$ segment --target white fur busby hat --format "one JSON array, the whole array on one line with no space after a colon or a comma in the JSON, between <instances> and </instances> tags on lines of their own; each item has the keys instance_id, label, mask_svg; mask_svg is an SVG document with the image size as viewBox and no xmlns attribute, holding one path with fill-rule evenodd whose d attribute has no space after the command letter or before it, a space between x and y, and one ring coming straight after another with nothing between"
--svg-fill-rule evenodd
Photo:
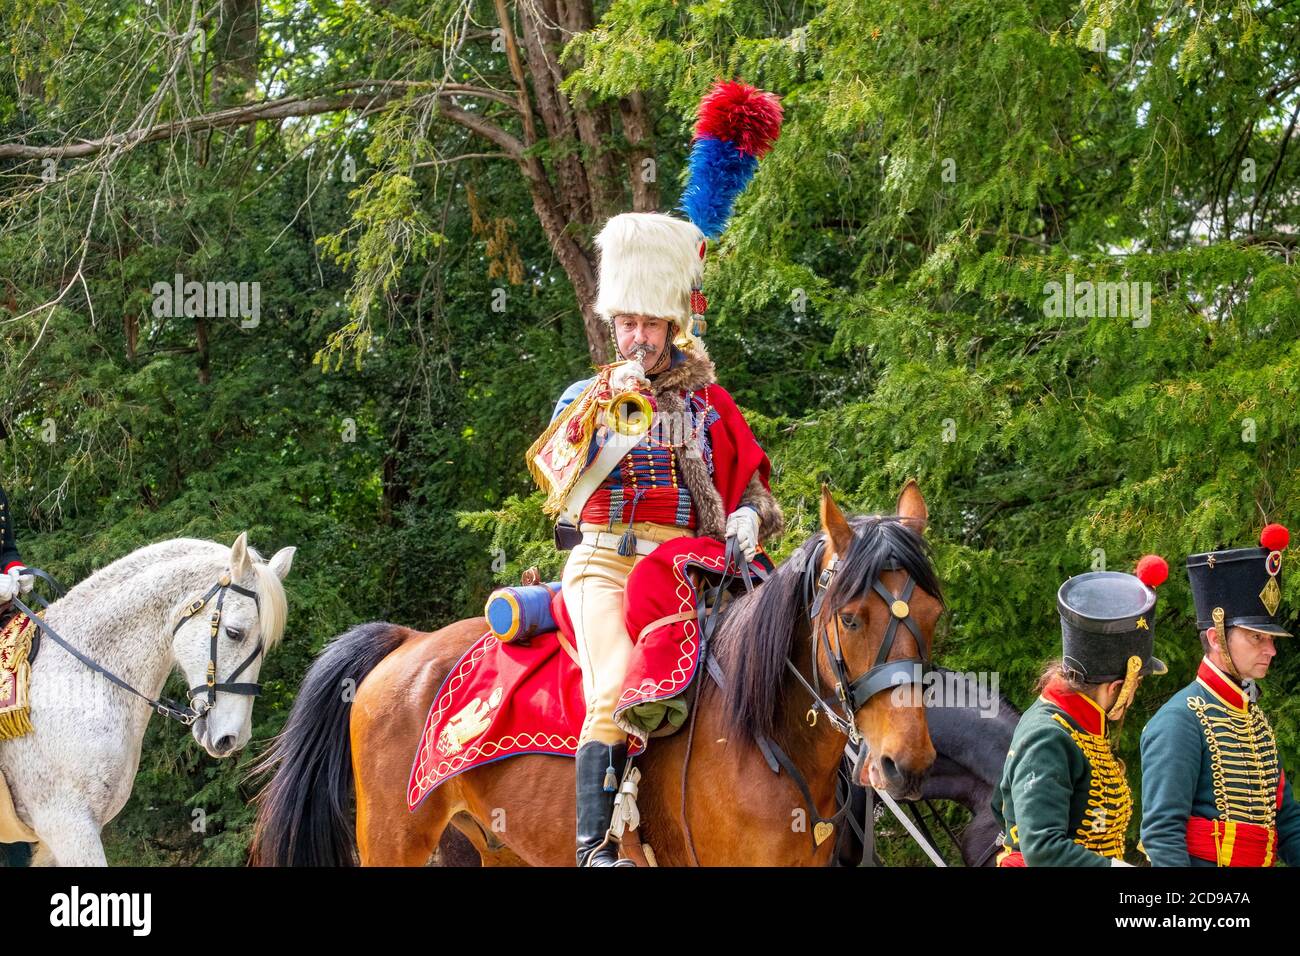
<instances>
[{"instance_id":1,"label":"white fur busby hat","mask_svg":"<svg viewBox=\"0 0 1300 956\"><path fill-rule=\"evenodd\" d=\"M673 320L680 332L689 337L692 311L691 292L702 284L704 234L692 223L661 213L622 213L610 218L595 239L600 255L596 311L609 323L616 314L638 314Z\"/></svg>"},{"instance_id":2,"label":"white fur busby hat","mask_svg":"<svg viewBox=\"0 0 1300 956\"><path fill-rule=\"evenodd\" d=\"M678 329L676 344L704 352L701 335L708 326L703 317L708 303L701 289L707 241L719 239L731 215L735 201L755 174L759 158L769 152L780 133L783 113L778 97L752 86L718 79L700 102L681 208L687 220L660 213L626 213L612 216L595 239L601 254L595 311L611 324L616 314L639 314L674 320Z\"/></svg>"}]
</instances>

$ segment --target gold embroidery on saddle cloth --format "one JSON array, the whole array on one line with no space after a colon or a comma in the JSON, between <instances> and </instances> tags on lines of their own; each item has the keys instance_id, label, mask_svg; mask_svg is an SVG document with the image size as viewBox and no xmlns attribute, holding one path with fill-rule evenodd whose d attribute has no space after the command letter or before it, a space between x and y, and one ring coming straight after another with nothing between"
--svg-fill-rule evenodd
<instances>
[{"instance_id":1,"label":"gold embroidery on saddle cloth","mask_svg":"<svg viewBox=\"0 0 1300 956\"><path fill-rule=\"evenodd\" d=\"M1243 711L1200 696L1192 696L1186 702L1200 721L1209 751L1215 804L1220 820L1251 823L1270 827L1274 825L1276 810L1276 793L1279 780L1279 767L1274 733L1262 710L1253 706Z\"/></svg>"},{"instance_id":2,"label":"gold embroidery on saddle cloth","mask_svg":"<svg viewBox=\"0 0 1300 956\"><path fill-rule=\"evenodd\" d=\"M1125 851L1125 835L1133 813L1133 803L1131 791L1121 766L1113 754L1108 736L1088 734L1078 731L1058 713L1052 717L1069 732L1073 740L1083 753L1090 766L1089 796L1083 819L1074 836L1074 842L1089 850L1111 858L1122 858Z\"/></svg>"},{"instance_id":3,"label":"gold embroidery on saddle cloth","mask_svg":"<svg viewBox=\"0 0 1300 956\"><path fill-rule=\"evenodd\" d=\"M33 628L27 616L20 613L13 616L0 631L0 740L11 739L27 734L32 730L29 711L30 653Z\"/></svg>"},{"instance_id":4,"label":"gold embroidery on saddle cloth","mask_svg":"<svg viewBox=\"0 0 1300 956\"><path fill-rule=\"evenodd\" d=\"M449 719L438 736L437 748L445 756L452 756L462 751L465 745L482 734L489 728L493 714L503 698L503 687L495 687L486 701L481 697L476 698Z\"/></svg>"}]
</instances>

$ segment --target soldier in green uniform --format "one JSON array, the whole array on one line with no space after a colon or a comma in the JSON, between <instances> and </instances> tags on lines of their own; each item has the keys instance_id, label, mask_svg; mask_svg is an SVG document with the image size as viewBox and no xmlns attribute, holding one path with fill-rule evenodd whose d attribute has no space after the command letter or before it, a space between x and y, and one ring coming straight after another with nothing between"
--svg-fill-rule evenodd
<instances>
[{"instance_id":1,"label":"soldier in green uniform","mask_svg":"<svg viewBox=\"0 0 1300 956\"><path fill-rule=\"evenodd\" d=\"M1275 618L1281 598L1280 567L1290 537L1285 527L1271 523L1261 534L1261 546L1195 554L1186 558L1204 654L1195 679L1161 707L1144 728L1141 739L1143 816L1140 847L1154 866L1272 866L1279 855L1289 866L1300 866L1300 809L1280 762L1272 728L1256 701L1260 690L1255 682L1265 676L1276 653L1274 637L1290 636Z\"/></svg>"},{"instance_id":2,"label":"soldier in green uniform","mask_svg":"<svg viewBox=\"0 0 1300 956\"><path fill-rule=\"evenodd\" d=\"M1002 776L993 798L993 809L1003 828L997 866L1124 866L1125 834L1132 815L1132 798L1123 767L1112 751L1108 722L1122 719L1144 675L1166 673L1165 664L1154 656L1155 588L1167 578L1169 568L1163 559L1152 554L1139 561L1136 575L1108 571L1090 572L1067 579L1057 593L1063 645L1062 660L1049 665L1040 682L1040 697L1024 712L1013 736Z\"/></svg>"}]
</instances>

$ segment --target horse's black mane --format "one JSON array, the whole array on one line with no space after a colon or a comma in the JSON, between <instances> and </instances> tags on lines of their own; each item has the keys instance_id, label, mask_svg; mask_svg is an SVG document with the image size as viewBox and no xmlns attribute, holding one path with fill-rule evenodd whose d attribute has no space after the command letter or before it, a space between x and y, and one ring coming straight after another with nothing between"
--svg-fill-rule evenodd
<instances>
[{"instance_id":1,"label":"horse's black mane","mask_svg":"<svg viewBox=\"0 0 1300 956\"><path fill-rule=\"evenodd\" d=\"M808 613L803 594L804 569L815 560L825 533L818 533L802 545L755 593L736 606L720 624L715 649L729 677L725 691L732 732L754 738L773 735L782 707L787 663L795 633ZM842 555L825 599L826 607L839 607L870 589L888 559L895 559L916 581L916 587L942 601L941 588L930 559L928 544L919 533L897 516L870 515L851 519L855 537L847 555Z\"/></svg>"}]
</instances>

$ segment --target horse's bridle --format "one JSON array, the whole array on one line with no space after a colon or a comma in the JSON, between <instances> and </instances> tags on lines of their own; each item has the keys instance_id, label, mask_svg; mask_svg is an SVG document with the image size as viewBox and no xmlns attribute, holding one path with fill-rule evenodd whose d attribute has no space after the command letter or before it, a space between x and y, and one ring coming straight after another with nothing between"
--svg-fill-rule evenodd
<instances>
[{"instance_id":1,"label":"horse's bridle","mask_svg":"<svg viewBox=\"0 0 1300 956\"><path fill-rule=\"evenodd\" d=\"M36 612L17 597L12 598L13 605L30 619L37 629L94 672L99 673L117 686L146 701L155 712L189 726L212 708L218 691L249 696L260 696L262 686L257 683L234 683L235 679L263 652L263 643L260 637L254 649L224 682L216 682L217 641L220 631L225 594L229 590L251 599L260 612L260 603L256 592L233 583L227 570L204 595L188 605L172 632L173 637L184 624L201 611L215 596L217 600L210 621L210 651L205 683L189 689L189 706L164 697L152 698L143 693L81 652L55 631ZM28 568L25 573L31 573L50 582L62 596L63 590L52 578L43 572ZM35 602L47 608L49 603L38 597ZM206 698L199 697L206 692Z\"/></svg>"},{"instance_id":2,"label":"horse's bridle","mask_svg":"<svg viewBox=\"0 0 1300 956\"><path fill-rule=\"evenodd\" d=\"M900 594L890 593L878 576L872 583L872 590L882 598L892 614L872 667L856 678L851 678L842 650L837 619L833 646L827 626L817 626L823 603L841 557L833 553L826 567L819 571L826 544L825 538L814 549L803 572L803 592L810 622L811 684L787 657L787 666L814 698L808 713L809 724L815 725L819 708L856 748L863 742L854 718L857 711L878 693L901 685L918 683L932 667L920 629L912 615L909 602L917 583L898 560L890 556L881 567L881 571L901 571L907 576ZM823 646L835 676L835 700L842 712L838 714L822 693L818 656ZM892 660L888 659L901 623L913 633L919 656Z\"/></svg>"},{"instance_id":3,"label":"horse's bridle","mask_svg":"<svg viewBox=\"0 0 1300 956\"><path fill-rule=\"evenodd\" d=\"M872 668L855 679L850 678L840 644L838 623L833 647L824 627L819 630L818 619L827 590L840 561L834 553L826 568L819 571L826 544L825 537L816 544L801 573L803 597L810 623L812 683L805 679L788 656L785 664L814 699L808 714L810 724L815 726L818 709L825 713L834 726L850 740L845 750L855 759L851 780L859 780L868 754L865 740L856 729L855 712L875 695L894 686L917 683L932 667L918 626L911 615L909 602L916 582L896 558L889 557L880 570L902 571L908 576L900 595L892 594L877 576L871 587L891 609L891 619ZM749 591L753 590L752 576L765 580L767 573L754 575L734 538L728 538L722 573L711 602L702 599L696 604L701 636L700 664L721 689L729 683L716 656L710 654L712 637L720 618L726 586L738 577ZM816 834L823 824L833 825L851 809L851 801L836 794L838 808L829 818L820 815L804 775L774 739L760 733L754 740L772 772L786 772L800 791L810 820L816 825L809 829L815 852L821 841ZM682 825L691 859L699 864L685 811L686 779L698 706L692 706L681 782ZM836 676L835 697L842 714L823 696L817 663L819 648L824 645ZM920 656L888 661L900 623L905 624L915 637Z\"/></svg>"},{"instance_id":4,"label":"horse's bridle","mask_svg":"<svg viewBox=\"0 0 1300 956\"><path fill-rule=\"evenodd\" d=\"M225 595L227 590L251 599L260 614L260 602L256 592L233 583L229 572L224 572L216 583L201 597L188 606L173 629L173 636L193 617L199 613L215 596L216 602L210 620L210 651L205 683L189 689L190 706L186 709L195 715L187 725L214 707L216 692L222 692L255 697L261 694L261 685L257 683L236 683L235 679L263 652L263 643L260 637L252 651L235 669L224 682L217 683L216 678L217 645L220 632ZM203 705L201 711L195 706L196 701ZM206 693L206 701L199 696Z\"/></svg>"}]
</instances>

